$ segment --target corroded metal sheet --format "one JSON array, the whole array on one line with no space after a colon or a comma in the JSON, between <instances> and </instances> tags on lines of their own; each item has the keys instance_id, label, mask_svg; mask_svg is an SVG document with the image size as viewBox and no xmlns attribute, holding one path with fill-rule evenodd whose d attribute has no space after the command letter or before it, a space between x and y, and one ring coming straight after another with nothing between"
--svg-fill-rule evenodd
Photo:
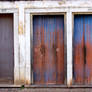
<instances>
[{"instance_id":1,"label":"corroded metal sheet","mask_svg":"<svg viewBox=\"0 0 92 92\"><path fill-rule=\"evenodd\" d=\"M0 14L0 84L3 83L8 83L9 84L13 82L14 72L14 48L13 43L14 45L13 36L13 15L11 14Z\"/></svg>"},{"instance_id":2,"label":"corroded metal sheet","mask_svg":"<svg viewBox=\"0 0 92 92\"><path fill-rule=\"evenodd\" d=\"M74 19L74 38L73 42L74 50L74 60L73 58L74 62L74 76L75 84L92 84L92 15L76 15Z\"/></svg>"},{"instance_id":3,"label":"corroded metal sheet","mask_svg":"<svg viewBox=\"0 0 92 92\"><path fill-rule=\"evenodd\" d=\"M54 16L50 15L51 16L44 15L40 15L38 16L34 16L33 19L33 74L34 84L64 84L64 16L56 16L58 15Z\"/></svg>"}]
</instances>

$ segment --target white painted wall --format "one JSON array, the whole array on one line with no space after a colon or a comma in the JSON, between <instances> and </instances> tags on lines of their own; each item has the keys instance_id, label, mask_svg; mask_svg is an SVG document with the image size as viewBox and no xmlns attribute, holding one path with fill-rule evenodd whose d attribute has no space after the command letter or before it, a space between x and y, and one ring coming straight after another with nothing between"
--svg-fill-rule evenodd
<instances>
[{"instance_id":1,"label":"white painted wall","mask_svg":"<svg viewBox=\"0 0 92 92\"><path fill-rule=\"evenodd\" d=\"M65 14L66 16L65 27L66 25L67 44L67 85L69 86L71 85L73 80L72 75L73 70L72 69L72 43L73 21L72 23L73 19L74 13L78 14L79 13L87 13L91 14L92 12L92 1L85 1L79 0L81 1L28 1L4 2L0 2L0 13L14 13L14 50L15 54L14 58L15 62L14 69L14 84L16 85L21 84L25 84L27 85L32 83L31 66L31 52L32 42L31 44L32 36L32 15L37 14Z\"/></svg>"}]
</instances>

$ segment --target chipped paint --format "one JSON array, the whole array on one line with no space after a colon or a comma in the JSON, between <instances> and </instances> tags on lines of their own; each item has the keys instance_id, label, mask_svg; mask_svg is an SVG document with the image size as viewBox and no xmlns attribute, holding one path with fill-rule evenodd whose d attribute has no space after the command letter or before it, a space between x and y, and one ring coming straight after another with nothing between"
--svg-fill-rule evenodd
<instances>
[{"instance_id":1,"label":"chipped paint","mask_svg":"<svg viewBox=\"0 0 92 92\"><path fill-rule=\"evenodd\" d=\"M27 85L29 85L30 84L30 80L26 80L25 83Z\"/></svg>"},{"instance_id":2,"label":"chipped paint","mask_svg":"<svg viewBox=\"0 0 92 92\"><path fill-rule=\"evenodd\" d=\"M71 78L67 85L69 88L71 86L73 81L72 80Z\"/></svg>"},{"instance_id":3,"label":"chipped paint","mask_svg":"<svg viewBox=\"0 0 92 92\"><path fill-rule=\"evenodd\" d=\"M24 34L23 25L23 23L21 21L19 24L19 33L18 31L19 35L20 35Z\"/></svg>"},{"instance_id":4,"label":"chipped paint","mask_svg":"<svg viewBox=\"0 0 92 92\"><path fill-rule=\"evenodd\" d=\"M59 5L61 5L65 3L65 1L62 1L58 2Z\"/></svg>"},{"instance_id":5,"label":"chipped paint","mask_svg":"<svg viewBox=\"0 0 92 92\"><path fill-rule=\"evenodd\" d=\"M3 2L5 3L1 2L0 3L0 9L2 8L6 8L7 9L8 8L9 9L21 7L20 8L22 7L29 8L33 9L31 8L58 8L56 7L61 8L59 7L65 8L71 7L74 8L72 7L77 8L81 7L79 8L83 7L87 7L85 8L90 7L92 7L92 5L91 1L87 0L89 1L83 1L77 0L79 1L72 0L74 1L68 1L65 0L61 1L53 1L53 4L52 1L29 1L31 2L27 1L23 1L19 2L18 1L12 2Z\"/></svg>"}]
</instances>

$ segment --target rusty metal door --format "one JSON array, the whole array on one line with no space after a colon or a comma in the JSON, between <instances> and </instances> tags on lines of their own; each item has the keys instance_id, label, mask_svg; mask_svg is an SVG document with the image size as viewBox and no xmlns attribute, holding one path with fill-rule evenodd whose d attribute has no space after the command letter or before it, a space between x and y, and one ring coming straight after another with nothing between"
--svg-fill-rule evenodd
<instances>
[{"instance_id":1,"label":"rusty metal door","mask_svg":"<svg viewBox=\"0 0 92 92\"><path fill-rule=\"evenodd\" d=\"M14 48L13 43L14 45L13 34L13 15L11 14L0 14L0 84L4 83L8 83L9 84L13 82L14 68Z\"/></svg>"},{"instance_id":2,"label":"rusty metal door","mask_svg":"<svg viewBox=\"0 0 92 92\"><path fill-rule=\"evenodd\" d=\"M64 73L64 17L62 14L61 16L57 15L53 16L55 15L46 16L48 15L42 15L36 16L36 14L33 18L33 76L34 84L64 84L64 76L65 78Z\"/></svg>"},{"instance_id":3,"label":"rusty metal door","mask_svg":"<svg viewBox=\"0 0 92 92\"><path fill-rule=\"evenodd\" d=\"M74 16L74 38L73 42L74 52L74 60L73 58L74 62L74 78L75 84L92 84L92 15L78 15Z\"/></svg>"}]
</instances>

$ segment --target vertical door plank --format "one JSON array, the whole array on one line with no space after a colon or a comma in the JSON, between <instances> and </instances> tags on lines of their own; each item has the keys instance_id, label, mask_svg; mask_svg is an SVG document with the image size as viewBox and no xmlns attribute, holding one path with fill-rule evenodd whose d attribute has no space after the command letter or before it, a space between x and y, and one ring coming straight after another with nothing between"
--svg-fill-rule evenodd
<instances>
[{"instance_id":1,"label":"vertical door plank","mask_svg":"<svg viewBox=\"0 0 92 92\"><path fill-rule=\"evenodd\" d=\"M34 24L33 33L33 69L34 79L34 83L37 84L42 83L40 84L44 83L44 80L43 77L44 79L43 74L44 67L43 63L44 61L43 62L44 56L43 57L44 49L44 43L42 35L43 36L44 36L42 26L43 25L42 18L40 17L36 17L35 19L34 17L33 26ZM42 45L41 43L42 41Z\"/></svg>"},{"instance_id":2,"label":"vertical door plank","mask_svg":"<svg viewBox=\"0 0 92 92\"><path fill-rule=\"evenodd\" d=\"M74 79L76 84L83 84L84 80L84 20L82 16L78 16L76 15L74 19L74 38L73 42L74 50L74 56L73 61L74 59Z\"/></svg>"},{"instance_id":3,"label":"vertical door plank","mask_svg":"<svg viewBox=\"0 0 92 92\"><path fill-rule=\"evenodd\" d=\"M85 18L85 41L86 53L85 51L86 55L85 60L86 58L85 67L85 83L88 84L92 84L92 15L86 15Z\"/></svg>"},{"instance_id":4,"label":"vertical door plank","mask_svg":"<svg viewBox=\"0 0 92 92\"><path fill-rule=\"evenodd\" d=\"M57 84L63 84L64 82L64 76L65 78L64 73L64 30L63 32L64 28L63 30L64 25L63 22L64 24L63 18L62 20L59 16L57 19L56 17L56 31L55 29L56 33L56 39L55 37L56 41L56 62L57 66L56 67L57 71L56 69L57 75Z\"/></svg>"}]
</instances>

